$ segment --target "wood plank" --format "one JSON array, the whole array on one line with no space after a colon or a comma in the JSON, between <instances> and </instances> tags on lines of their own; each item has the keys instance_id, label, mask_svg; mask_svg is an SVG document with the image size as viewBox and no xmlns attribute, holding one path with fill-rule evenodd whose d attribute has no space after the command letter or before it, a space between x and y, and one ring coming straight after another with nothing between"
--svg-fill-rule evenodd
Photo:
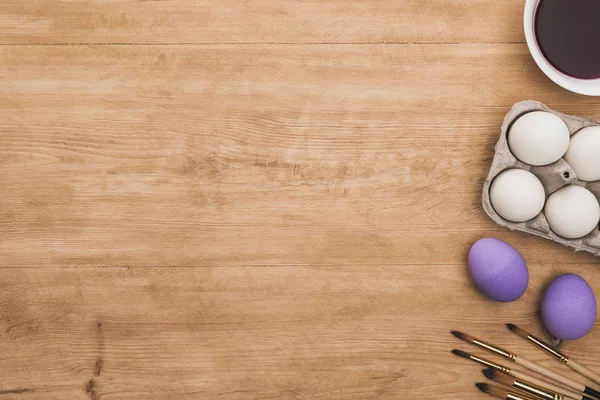
<instances>
[{"instance_id":1,"label":"wood plank","mask_svg":"<svg viewBox=\"0 0 600 400\"><path fill-rule=\"evenodd\" d=\"M452 348L472 349L449 334L450 329L460 329L485 338L542 363L570 374L569 370L503 328L503 322L513 321L539 334L540 330L536 309L543 285L556 271L540 268L532 270L530 289L520 301L509 304L492 303L475 292L466 276L466 267L461 263L442 265L343 267L339 266L228 268L39 268L2 270L0 333L0 398L39 399L266 399L399 399L410 393L413 398L483 399L472 384L482 379L479 366L449 354ZM596 330L582 340L565 345L570 354L595 369L600 369L600 362L589 349L600 345L600 331ZM599 282L595 266L570 266L596 286Z\"/></svg>"},{"instance_id":2,"label":"wood plank","mask_svg":"<svg viewBox=\"0 0 600 400\"><path fill-rule=\"evenodd\" d=\"M598 263L595 259L544 240L499 229L484 214L480 207L481 185L489 167L502 118L513 102L534 97L560 110L591 116L600 115L596 100L566 93L547 80L534 66L524 45L461 45L283 46L12 46L0 48L0 221L0 265L7 267L52 266L145 266L322 264L433 264L464 259L468 245L481 236L496 236L513 241L538 262L553 265L568 262Z\"/></svg>"},{"instance_id":3,"label":"wood plank","mask_svg":"<svg viewBox=\"0 0 600 400\"><path fill-rule=\"evenodd\" d=\"M262 0L247 1L243 0L222 1L174 0L149 1L129 0L93 0L81 1L47 0L26 1L18 0L3 0L0 4L0 44L63 43L163 43L385 43L426 42L508 42L523 41L522 26L523 2L518 0L475 0L467 2L459 0L344 0L330 0L322 1L302 0L284 1Z\"/></svg>"}]
</instances>

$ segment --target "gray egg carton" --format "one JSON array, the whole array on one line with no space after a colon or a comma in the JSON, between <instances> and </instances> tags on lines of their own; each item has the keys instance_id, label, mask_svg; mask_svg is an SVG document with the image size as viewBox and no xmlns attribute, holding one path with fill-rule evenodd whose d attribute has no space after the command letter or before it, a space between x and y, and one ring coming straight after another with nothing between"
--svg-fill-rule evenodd
<instances>
[{"instance_id":1,"label":"gray egg carton","mask_svg":"<svg viewBox=\"0 0 600 400\"><path fill-rule=\"evenodd\" d=\"M511 153L507 141L507 134L510 127L515 120L524 114L534 111L546 111L556 115L565 122L571 135L585 127L592 126L600 126L600 122L591 119L568 115L552 110L540 102L531 100L516 103L508 113L505 118L501 128L501 135L495 147L495 153L489 173L483 187L483 207L489 217L499 225L513 230L520 231L543 237L573 248L578 251L586 251L596 255L600 255L600 231L598 227L585 237L577 239L566 239L557 235L551 230L544 214L544 210L533 219L525 222L517 223L506 220L497 214L491 204L489 193L491 183L496 176L506 170L516 168L529 171L539 178L545 189L546 198L565 185L572 184L584 187L591 191L600 202L600 181L586 182L578 180L575 173L566 161L562 158L555 163L545 166L533 166L520 161Z\"/></svg>"}]
</instances>

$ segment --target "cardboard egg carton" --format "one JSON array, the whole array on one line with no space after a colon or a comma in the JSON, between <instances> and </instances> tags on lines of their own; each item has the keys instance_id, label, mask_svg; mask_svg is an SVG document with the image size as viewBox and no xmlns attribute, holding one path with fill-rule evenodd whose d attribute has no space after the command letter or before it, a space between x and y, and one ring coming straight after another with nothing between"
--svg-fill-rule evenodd
<instances>
[{"instance_id":1,"label":"cardboard egg carton","mask_svg":"<svg viewBox=\"0 0 600 400\"><path fill-rule=\"evenodd\" d=\"M546 111L556 115L566 123L571 136L582 128L590 126L599 126L600 122L591 119L568 115L553 110L538 101L523 101L515 104L506 116L501 128L501 135L495 147L495 153L489 173L483 187L483 207L487 214L499 225L507 228L540 236L573 248L578 251L586 251L596 255L600 255L600 231L598 227L585 237L577 239L566 239L557 235L551 230L544 214L544 210L533 219L525 222L516 223L504 219L496 213L491 204L489 193L491 183L497 175L508 169L518 168L529 171L539 178L545 189L546 199L554 192L566 185L572 184L584 187L591 191L600 202L600 181L586 182L578 180L575 173L566 161L562 158L555 163L545 166L533 166L519 161L510 151L507 140L507 134L512 123L521 116L532 111Z\"/></svg>"}]
</instances>

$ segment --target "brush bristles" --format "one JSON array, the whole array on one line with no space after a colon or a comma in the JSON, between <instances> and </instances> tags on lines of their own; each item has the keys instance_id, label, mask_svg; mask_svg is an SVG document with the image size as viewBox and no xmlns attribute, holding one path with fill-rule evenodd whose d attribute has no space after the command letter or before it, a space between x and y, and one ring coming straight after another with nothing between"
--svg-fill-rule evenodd
<instances>
[{"instance_id":1,"label":"brush bristles","mask_svg":"<svg viewBox=\"0 0 600 400\"><path fill-rule=\"evenodd\" d=\"M474 339L473 337L467 334L457 331L451 331L452 334L456 337L468 343L473 343Z\"/></svg>"},{"instance_id":2,"label":"brush bristles","mask_svg":"<svg viewBox=\"0 0 600 400\"><path fill-rule=\"evenodd\" d=\"M505 390L501 388L487 384L488 383L476 383L477 388L481 391L492 396L493 396L504 399L508 396L508 392Z\"/></svg>"},{"instance_id":3,"label":"brush bristles","mask_svg":"<svg viewBox=\"0 0 600 400\"><path fill-rule=\"evenodd\" d=\"M452 353L458 356L463 358L470 359L470 354L461 350L455 349L454 350L453 348Z\"/></svg>"},{"instance_id":4,"label":"brush bristles","mask_svg":"<svg viewBox=\"0 0 600 400\"><path fill-rule=\"evenodd\" d=\"M484 375L489 379L499 383L503 385L509 386L513 386L515 382L515 379L509 375L506 374L496 370L491 369L487 369L483 371Z\"/></svg>"},{"instance_id":5,"label":"brush bristles","mask_svg":"<svg viewBox=\"0 0 600 400\"><path fill-rule=\"evenodd\" d=\"M508 323L507 325L506 323L507 328L519 336L525 339L527 339L529 335L526 331L513 324Z\"/></svg>"}]
</instances>

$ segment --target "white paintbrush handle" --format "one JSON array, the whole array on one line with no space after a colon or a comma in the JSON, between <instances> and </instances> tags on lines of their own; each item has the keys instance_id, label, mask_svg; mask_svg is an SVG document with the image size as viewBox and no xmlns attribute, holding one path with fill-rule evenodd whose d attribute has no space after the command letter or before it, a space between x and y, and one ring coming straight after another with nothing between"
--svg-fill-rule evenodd
<instances>
[{"instance_id":1,"label":"white paintbrush handle","mask_svg":"<svg viewBox=\"0 0 600 400\"><path fill-rule=\"evenodd\" d=\"M577 391L584 392L586 388L586 386L551 370L538 364L521 357L516 357L515 362L520 365L528 369L550 378L577 390Z\"/></svg>"},{"instance_id":2,"label":"white paintbrush handle","mask_svg":"<svg viewBox=\"0 0 600 400\"><path fill-rule=\"evenodd\" d=\"M600 375L597 374L592 371L586 367L570 359L569 359L567 363L568 366L579 373L600 384Z\"/></svg>"},{"instance_id":3,"label":"white paintbrush handle","mask_svg":"<svg viewBox=\"0 0 600 400\"><path fill-rule=\"evenodd\" d=\"M511 373L514 377L533 384L551 391L558 394L565 396L571 399L581 400L584 396L582 394L578 394L569 390L555 385L534 377L519 371L511 370Z\"/></svg>"}]
</instances>

